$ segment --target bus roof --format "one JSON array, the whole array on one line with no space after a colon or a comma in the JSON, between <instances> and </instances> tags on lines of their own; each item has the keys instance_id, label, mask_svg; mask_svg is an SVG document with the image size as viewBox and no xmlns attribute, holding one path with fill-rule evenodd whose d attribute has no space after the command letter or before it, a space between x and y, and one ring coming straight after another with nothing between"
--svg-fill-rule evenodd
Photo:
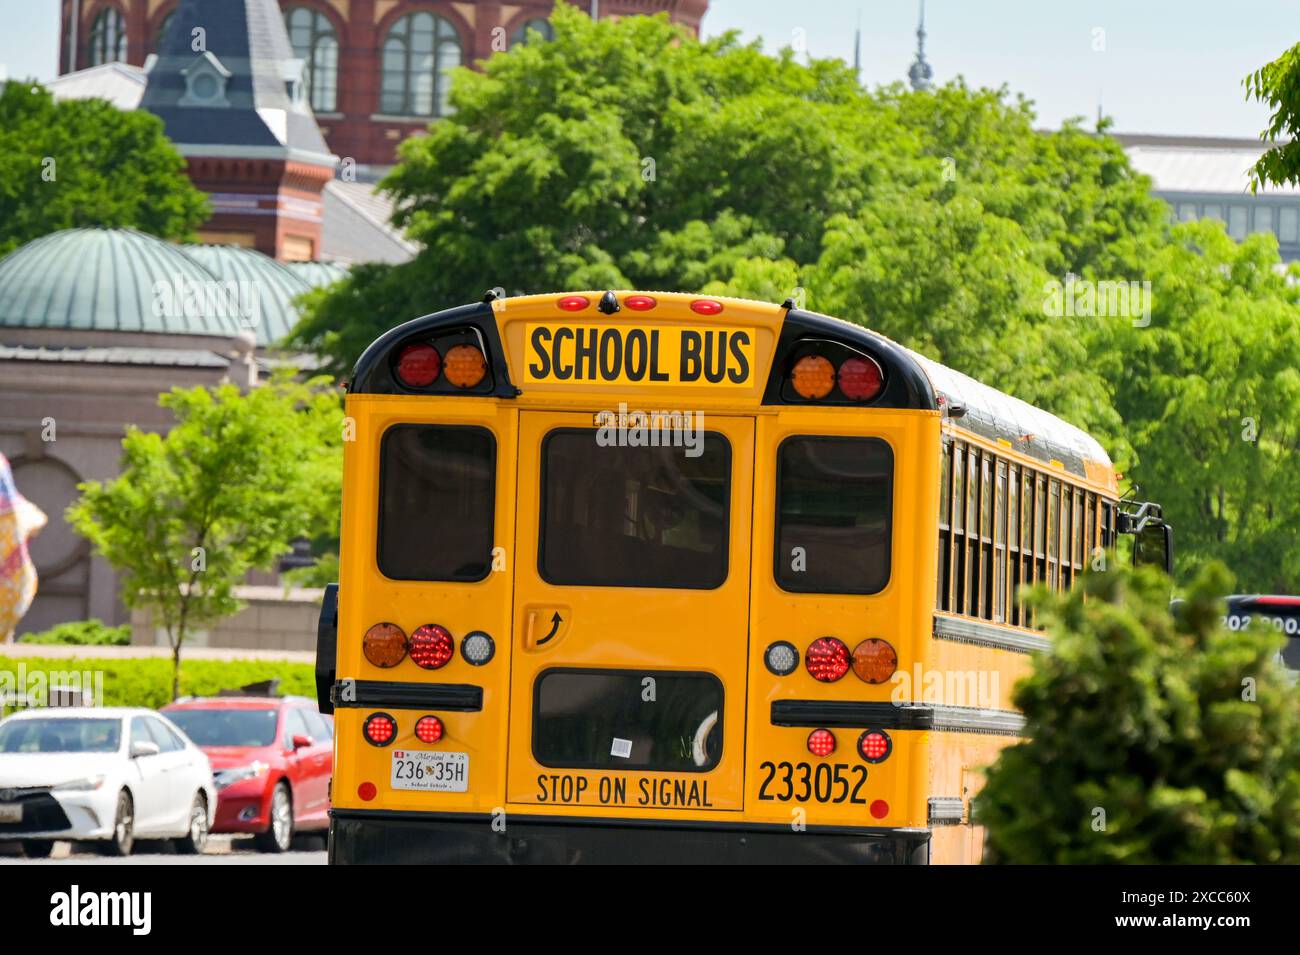
<instances>
[{"instance_id":1,"label":"bus roof","mask_svg":"<svg viewBox=\"0 0 1300 955\"><path fill-rule=\"evenodd\" d=\"M872 352L897 374L891 376L898 386L876 403L881 407L941 408L949 425L1113 489L1116 477L1111 459L1099 443L1087 433L1052 414L906 348L861 325L793 307L791 300L779 305L745 299L676 293L617 291L619 301L630 295L653 295L666 305L683 306L692 299L707 298L726 304L728 319L736 315L781 329L779 348L800 334L827 334ZM478 330L490 364L499 369L491 396L506 398L518 397L498 331L495 310L503 306L512 314L536 308L551 308L565 297L588 296L594 300L607 293L588 291L525 296L497 301L490 292L483 302L458 306L412 320L381 335L358 360L348 389L352 393L401 393L388 372L389 358L410 339L455 326L471 326ZM772 404L775 392L770 386L761 400ZM772 359L771 374L776 374L777 364Z\"/></svg>"}]
</instances>

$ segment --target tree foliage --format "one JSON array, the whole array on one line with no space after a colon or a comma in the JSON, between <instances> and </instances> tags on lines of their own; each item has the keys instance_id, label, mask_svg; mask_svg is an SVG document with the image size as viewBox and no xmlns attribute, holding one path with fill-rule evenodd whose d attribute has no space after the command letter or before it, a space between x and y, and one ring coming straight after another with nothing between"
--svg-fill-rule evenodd
<instances>
[{"instance_id":1,"label":"tree foliage","mask_svg":"<svg viewBox=\"0 0 1300 955\"><path fill-rule=\"evenodd\" d=\"M1052 411L1096 435L1143 497L1162 501L1177 530L1180 579L1214 557L1230 562L1250 590L1300 590L1300 554L1291 542L1300 490L1295 433L1284 411L1293 397L1297 301L1268 235L1237 245L1215 224L1170 225L1168 208L1133 169L1118 141L1075 123L1042 132L1029 103L1003 90L971 89L959 81L923 94L895 86L864 92L840 61L798 62L790 51L771 57L731 36L696 42L660 17L594 23L563 4L554 14L555 40L519 46L457 76L451 98L457 110L402 146L400 163L383 183L398 203L397 221L423 249L409 264L358 268L339 287L315 293L294 342L325 357L330 371L343 377L368 343L393 325L503 286L509 293L611 288L664 288L780 300L802 295L807 307L867 325L946 364ZM1047 290L1075 283L1150 282L1150 315L1053 314Z\"/></svg>"},{"instance_id":2,"label":"tree foliage","mask_svg":"<svg viewBox=\"0 0 1300 955\"><path fill-rule=\"evenodd\" d=\"M1266 103L1272 111L1268 125L1261 135L1261 139L1274 144L1261 157L1252 169L1252 191L1265 183L1280 185L1300 185L1300 43L1285 50L1276 60L1262 66L1244 79L1247 97Z\"/></svg>"},{"instance_id":3,"label":"tree foliage","mask_svg":"<svg viewBox=\"0 0 1300 955\"><path fill-rule=\"evenodd\" d=\"M1003 750L976 801L977 818L986 828L986 860L1007 863L1271 863L1300 861L1300 699L1274 659L1283 637L1264 629L1233 632L1221 627L1222 595L1233 583L1221 564L1200 574L1176 620L1169 612L1169 581L1150 568L1087 575L1082 586L1063 596L1039 591L1033 600L1052 638L1052 651L1036 656L1032 675L1018 685L1014 703L1026 714L1028 740Z\"/></svg>"},{"instance_id":4,"label":"tree foliage","mask_svg":"<svg viewBox=\"0 0 1300 955\"><path fill-rule=\"evenodd\" d=\"M232 384L209 388L175 389L159 398L177 422L165 435L130 428L124 440L121 475L106 483L94 481L79 485L83 496L68 509L68 519L120 573L122 597L128 606L151 608L169 637L173 651L175 680L179 681L181 645L193 630L235 612L240 604L232 591L252 568L269 569L296 538L337 532L341 471L342 411L336 394L325 377L302 383L282 374L245 394Z\"/></svg>"},{"instance_id":5,"label":"tree foliage","mask_svg":"<svg viewBox=\"0 0 1300 955\"><path fill-rule=\"evenodd\" d=\"M103 99L56 100L48 90L30 83L10 81L0 86L0 256L24 243L57 230L84 226L129 227L166 238L187 238L209 215L206 195L193 186L185 174L185 161L164 135L162 121L147 112L121 110Z\"/></svg>"}]
</instances>

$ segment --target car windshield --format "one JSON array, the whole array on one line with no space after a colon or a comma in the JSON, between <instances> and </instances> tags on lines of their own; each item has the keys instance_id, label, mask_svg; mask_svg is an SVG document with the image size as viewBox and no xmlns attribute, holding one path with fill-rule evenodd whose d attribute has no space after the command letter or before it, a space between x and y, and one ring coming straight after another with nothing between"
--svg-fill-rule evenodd
<instances>
[{"instance_id":1,"label":"car windshield","mask_svg":"<svg viewBox=\"0 0 1300 955\"><path fill-rule=\"evenodd\" d=\"M12 719L0 724L0 753L110 753L118 750L122 721L112 718L34 718L30 719Z\"/></svg>"},{"instance_id":2,"label":"car windshield","mask_svg":"<svg viewBox=\"0 0 1300 955\"><path fill-rule=\"evenodd\" d=\"M226 709L222 708L171 710L166 715L187 734L197 746L233 746L262 747L271 745L275 741L278 713L277 709Z\"/></svg>"}]
</instances>

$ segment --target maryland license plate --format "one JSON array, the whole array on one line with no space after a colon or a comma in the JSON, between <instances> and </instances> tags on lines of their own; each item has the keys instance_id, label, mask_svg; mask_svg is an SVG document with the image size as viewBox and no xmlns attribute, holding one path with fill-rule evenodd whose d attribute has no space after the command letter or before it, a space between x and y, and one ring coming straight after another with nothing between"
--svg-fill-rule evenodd
<instances>
[{"instance_id":1,"label":"maryland license plate","mask_svg":"<svg viewBox=\"0 0 1300 955\"><path fill-rule=\"evenodd\" d=\"M23 813L23 803L9 803L7 804L0 804L0 823L18 823L22 821Z\"/></svg>"},{"instance_id":2,"label":"maryland license plate","mask_svg":"<svg viewBox=\"0 0 1300 955\"><path fill-rule=\"evenodd\" d=\"M409 751L397 750L392 753L390 788L403 790L458 792L466 792L468 788L468 771L469 759L467 753L436 751Z\"/></svg>"}]
</instances>

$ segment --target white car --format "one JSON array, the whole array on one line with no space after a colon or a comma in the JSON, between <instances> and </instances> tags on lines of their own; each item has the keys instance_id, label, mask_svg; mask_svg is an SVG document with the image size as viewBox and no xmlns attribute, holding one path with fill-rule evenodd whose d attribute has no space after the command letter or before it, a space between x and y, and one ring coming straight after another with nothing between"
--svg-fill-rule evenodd
<instances>
[{"instance_id":1,"label":"white car","mask_svg":"<svg viewBox=\"0 0 1300 955\"><path fill-rule=\"evenodd\" d=\"M48 856L55 840L92 841L109 854L128 855L136 838L173 838L180 852L202 852L217 804L209 759L166 716L144 708L70 708L24 710L0 721L0 840L20 840L28 856Z\"/></svg>"}]
</instances>

